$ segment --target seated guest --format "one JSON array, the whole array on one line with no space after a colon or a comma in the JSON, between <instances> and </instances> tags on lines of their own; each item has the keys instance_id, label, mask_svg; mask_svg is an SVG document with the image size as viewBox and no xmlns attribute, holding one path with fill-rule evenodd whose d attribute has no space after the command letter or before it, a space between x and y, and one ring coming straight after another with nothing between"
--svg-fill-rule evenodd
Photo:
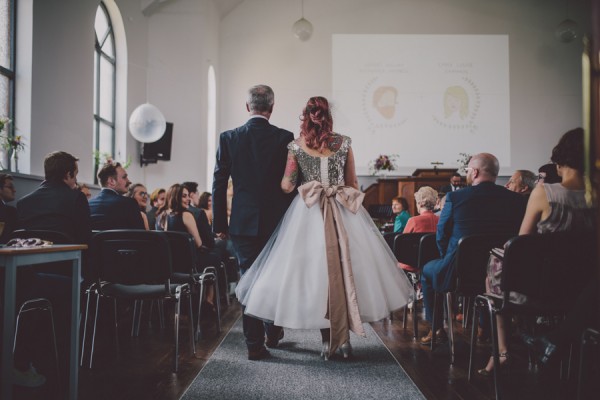
<instances>
[{"instance_id":1,"label":"seated guest","mask_svg":"<svg viewBox=\"0 0 600 400\"><path fill-rule=\"evenodd\" d=\"M534 173L528 170L516 170L511 177L505 186L509 190L528 196L530 195L532 191L535 186L537 177Z\"/></svg>"},{"instance_id":2,"label":"seated guest","mask_svg":"<svg viewBox=\"0 0 600 400\"><path fill-rule=\"evenodd\" d=\"M436 204L437 198L437 192L432 188L428 186L423 186L414 195L417 207L418 216L410 217L402 233L422 232L435 232L439 218L439 217L432 212ZM418 272L416 267L401 263L399 263L399 266L406 271L413 272Z\"/></svg>"},{"instance_id":3,"label":"seated guest","mask_svg":"<svg viewBox=\"0 0 600 400\"><path fill-rule=\"evenodd\" d=\"M541 166L538 170L538 178L537 183L560 183L562 179L557 172L557 167L554 163L550 163Z\"/></svg>"},{"instance_id":4,"label":"seated guest","mask_svg":"<svg viewBox=\"0 0 600 400\"><path fill-rule=\"evenodd\" d=\"M464 185L462 181L462 177L459 173L455 172L451 177L450 180L450 184L442 187L440 188L440 192L442 193L446 193L455 191L460 189L465 186Z\"/></svg>"},{"instance_id":5,"label":"seated guest","mask_svg":"<svg viewBox=\"0 0 600 400\"><path fill-rule=\"evenodd\" d=\"M437 227L437 243L441 258L429 262L424 266L421 276L422 290L427 321L433 323L433 302L435 292L444 292L449 290L453 287L455 280L455 256L458 246L458 242L464 235L494 233L513 235L517 233L525 208L525 201L524 197L505 188L495 184L499 169L499 162L494 155L487 153L481 153L472 156L466 169L467 187L446 194L446 203L441 214ZM422 344L427 344L431 343L433 333L430 329L428 334L420 339ZM437 312L436 317L436 326L442 326L442 312ZM440 336L444 336L445 332L440 328Z\"/></svg>"},{"instance_id":6,"label":"seated guest","mask_svg":"<svg viewBox=\"0 0 600 400\"><path fill-rule=\"evenodd\" d=\"M58 151L48 154L44 161L45 179L36 190L21 199L17 203L18 227L23 229L38 230L52 230L61 232L68 236L74 243L87 244L91 236L90 209L85 195L77 189L78 159L67 152Z\"/></svg>"},{"instance_id":7,"label":"seated guest","mask_svg":"<svg viewBox=\"0 0 600 400\"><path fill-rule=\"evenodd\" d=\"M213 218L212 203L212 194L208 192L203 192L199 197L197 206L202 209L205 213L209 222L209 225L213 226L212 225Z\"/></svg>"},{"instance_id":8,"label":"seated guest","mask_svg":"<svg viewBox=\"0 0 600 400\"><path fill-rule=\"evenodd\" d=\"M97 230L124 229L145 229L144 222L140 213L139 206L135 200L131 198L122 196L128 191L128 187L131 185L126 170L118 163L109 162L104 165L97 174L102 188L100 193L89 201L92 224L92 229Z\"/></svg>"},{"instance_id":9,"label":"seated guest","mask_svg":"<svg viewBox=\"0 0 600 400\"><path fill-rule=\"evenodd\" d=\"M157 212L157 230L170 231L186 232L193 236L196 245L198 249L198 259L201 269L208 266L217 266L220 262L218 257L206 251L203 247L203 242L198 231L196 221L192 213L188 210L190 199L188 189L178 183L171 186L167 192L165 203ZM208 287L206 301L210 304L210 308L214 310L215 301L214 288Z\"/></svg>"},{"instance_id":10,"label":"seated guest","mask_svg":"<svg viewBox=\"0 0 600 400\"><path fill-rule=\"evenodd\" d=\"M17 221L17 211L15 207L7 205L6 203L14 201L15 199L16 192L12 176L2 172L0 175L0 243L5 244L8 240L9 236L16 227Z\"/></svg>"},{"instance_id":11,"label":"seated guest","mask_svg":"<svg viewBox=\"0 0 600 400\"><path fill-rule=\"evenodd\" d=\"M402 233L407 222L410 217L409 209L407 200L403 197L396 197L392 199L392 211L395 216L393 220L394 222L394 233Z\"/></svg>"},{"instance_id":12,"label":"seated guest","mask_svg":"<svg viewBox=\"0 0 600 400\"><path fill-rule=\"evenodd\" d=\"M87 244L91 237L90 213L88 202L84 194L77 189L78 159L69 153L59 151L48 154L44 161L45 179L36 190L21 199L17 203L17 224L19 228L34 230L49 230L61 232L66 235L71 243ZM71 301L71 291L70 262L34 266L21 270L21 275L18 280L26 285L16 291L21 299L48 298L52 304L56 323L59 348L67 347ZM38 341L31 338L26 338L17 347L15 353L15 366L18 370L27 372L15 374L19 379L35 377L35 370L28 365L37 350L36 345ZM84 253L82 275L86 276L86 257ZM23 329L30 332L36 329ZM43 379L35 378L39 383Z\"/></svg>"},{"instance_id":13,"label":"seated guest","mask_svg":"<svg viewBox=\"0 0 600 400\"><path fill-rule=\"evenodd\" d=\"M151 230L156 230L156 213L159 208L163 206L165 201L166 193L165 189L160 188L154 190L150 196L150 200L151 208L146 214L148 219L148 225Z\"/></svg>"},{"instance_id":14,"label":"seated guest","mask_svg":"<svg viewBox=\"0 0 600 400\"><path fill-rule=\"evenodd\" d=\"M182 186L188 190L190 200L187 209L193 215L196 222L198 231L204 246L212 250L215 246L215 240L205 212L197 206L199 201L198 184L195 182L188 182L182 182Z\"/></svg>"},{"instance_id":15,"label":"seated guest","mask_svg":"<svg viewBox=\"0 0 600 400\"><path fill-rule=\"evenodd\" d=\"M146 187L140 183L135 184L130 186L128 190L127 197L133 198L137 203L139 207L141 216L144 222L145 229L149 231L149 224L148 219L146 214L147 204L148 195Z\"/></svg>"},{"instance_id":16,"label":"seated guest","mask_svg":"<svg viewBox=\"0 0 600 400\"><path fill-rule=\"evenodd\" d=\"M552 160L556 165L558 174L562 179L561 183L548 184L544 183L536 186L529 199L524 217L519 231L519 235L565 231L593 231L595 222L593 210L587 203L585 199L585 187L583 175L584 161L583 129L577 128L564 134L552 151ZM507 330L508 321L504 315L497 315L498 333L498 342L501 366L509 362ZM500 289L502 265L497 263L495 267L488 270L486 281L487 292L492 295L503 296ZM491 357L485 368L478 371L481 375L492 376L493 360ZM516 294L513 300L521 303L527 300L523 295Z\"/></svg>"}]
</instances>

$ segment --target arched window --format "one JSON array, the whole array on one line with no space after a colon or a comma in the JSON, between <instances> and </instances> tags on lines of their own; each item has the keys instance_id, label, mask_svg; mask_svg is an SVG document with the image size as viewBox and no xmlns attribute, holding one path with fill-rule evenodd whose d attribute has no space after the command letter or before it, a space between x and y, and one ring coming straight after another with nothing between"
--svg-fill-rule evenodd
<instances>
[{"instance_id":1,"label":"arched window","mask_svg":"<svg viewBox=\"0 0 600 400\"><path fill-rule=\"evenodd\" d=\"M0 2L0 118L7 118L14 121L15 80L15 0L4 0ZM3 134L13 135L12 128L14 124L3 127L7 130Z\"/></svg>"},{"instance_id":2,"label":"arched window","mask_svg":"<svg viewBox=\"0 0 600 400\"><path fill-rule=\"evenodd\" d=\"M94 97L94 180L97 184L97 173L100 160L106 156L114 159L115 149L115 130L116 88L116 56L114 30L109 14L104 3L100 2L96 13L95 24Z\"/></svg>"}]
</instances>

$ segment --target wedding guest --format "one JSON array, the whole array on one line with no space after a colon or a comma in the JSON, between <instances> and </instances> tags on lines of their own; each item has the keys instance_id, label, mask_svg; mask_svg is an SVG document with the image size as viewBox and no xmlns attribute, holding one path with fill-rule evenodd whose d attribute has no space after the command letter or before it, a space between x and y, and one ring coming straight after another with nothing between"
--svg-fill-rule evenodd
<instances>
[{"instance_id":1,"label":"wedding guest","mask_svg":"<svg viewBox=\"0 0 600 400\"><path fill-rule=\"evenodd\" d=\"M532 171L526 170L516 170L508 181L505 186L507 189L524 195L529 196L535 186L537 177Z\"/></svg>"},{"instance_id":2,"label":"wedding guest","mask_svg":"<svg viewBox=\"0 0 600 400\"><path fill-rule=\"evenodd\" d=\"M146 214L147 204L148 195L146 187L141 183L137 183L130 186L128 190L127 197L133 198L137 203L139 207L141 216L144 222L145 229L149 231L149 222Z\"/></svg>"},{"instance_id":3,"label":"wedding guest","mask_svg":"<svg viewBox=\"0 0 600 400\"><path fill-rule=\"evenodd\" d=\"M536 186L531 195L527 204L527 208L519 231L519 235L565 231L593 231L595 222L594 211L587 203L585 197L585 186L583 174L584 168L584 148L583 139L584 133L582 128L576 128L564 134L552 151L551 161L556 165L557 174L563 179L560 183L549 184L545 182ZM498 346L500 355L500 367L507 365L510 361L508 349L508 321L506 315L497 315ZM502 273L501 263L496 263L494 268L489 268L486 280L487 293L497 296L503 296L500 288ZM494 364L491 356L486 366L478 371L481 375L492 376ZM515 294L513 301L523 303L529 300L523 295Z\"/></svg>"},{"instance_id":4,"label":"wedding guest","mask_svg":"<svg viewBox=\"0 0 600 400\"><path fill-rule=\"evenodd\" d=\"M462 177L458 172L454 172L450 179L450 183L447 185L440 188L440 192L445 194L446 193L455 191L460 189L464 187L463 180L462 182Z\"/></svg>"},{"instance_id":5,"label":"wedding guest","mask_svg":"<svg viewBox=\"0 0 600 400\"><path fill-rule=\"evenodd\" d=\"M403 197L396 197L392 199L392 211L394 215L394 233L402 233L410 217L409 208L407 200Z\"/></svg>"},{"instance_id":6,"label":"wedding guest","mask_svg":"<svg viewBox=\"0 0 600 400\"><path fill-rule=\"evenodd\" d=\"M150 196L150 200L151 208L146 214L148 219L148 225L151 230L156 230L156 213L159 208L163 206L165 201L166 196L166 192L164 188L159 188L154 190Z\"/></svg>"},{"instance_id":7,"label":"wedding guest","mask_svg":"<svg viewBox=\"0 0 600 400\"><path fill-rule=\"evenodd\" d=\"M6 243L10 235L16 227L17 223L17 212L16 208L7 204L15 200L16 190L14 185L13 178L10 174L2 173L0 175L0 243Z\"/></svg>"},{"instance_id":8,"label":"wedding guest","mask_svg":"<svg viewBox=\"0 0 600 400\"><path fill-rule=\"evenodd\" d=\"M402 233L423 232L435 232L439 220L439 216L435 215L433 211L437 202L438 194L434 189L428 186L423 186L414 195L417 207L418 216L410 217ZM410 272L419 272L416 267L401 263L399 263L399 267Z\"/></svg>"}]
</instances>

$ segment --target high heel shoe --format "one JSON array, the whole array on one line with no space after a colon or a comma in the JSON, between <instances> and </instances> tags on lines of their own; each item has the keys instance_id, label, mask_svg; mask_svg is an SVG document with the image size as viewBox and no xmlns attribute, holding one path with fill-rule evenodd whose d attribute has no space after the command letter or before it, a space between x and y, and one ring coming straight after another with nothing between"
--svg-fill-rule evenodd
<instances>
[{"instance_id":1,"label":"high heel shoe","mask_svg":"<svg viewBox=\"0 0 600 400\"><path fill-rule=\"evenodd\" d=\"M340 347L340 349L341 351L344 359L348 359L352 354L352 347L349 341L345 343Z\"/></svg>"},{"instance_id":2,"label":"high heel shoe","mask_svg":"<svg viewBox=\"0 0 600 400\"><path fill-rule=\"evenodd\" d=\"M504 352L499 354L500 363L499 364L499 372L503 373L507 371L510 363L510 360L508 352ZM493 367L490 371L485 368L482 369L480 369L476 372L481 375L487 377L492 377L493 375ZM490 361L493 366L493 355ZM504 358L504 362L502 361Z\"/></svg>"},{"instance_id":3,"label":"high heel shoe","mask_svg":"<svg viewBox=\"0 0 600 400\"><path fill-rule=\"evenodd\" d=\"M324 341L322 344L322 348L321 357L326 361L328 361L329 357L329 347L330 349L329 343L328 341Z\"/></svg>"}]
</instances>

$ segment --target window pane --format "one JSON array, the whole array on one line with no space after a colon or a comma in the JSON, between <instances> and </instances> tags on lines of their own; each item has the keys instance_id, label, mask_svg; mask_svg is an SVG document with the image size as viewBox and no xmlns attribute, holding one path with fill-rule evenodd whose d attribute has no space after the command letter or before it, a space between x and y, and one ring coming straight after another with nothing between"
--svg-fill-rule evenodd
<instances>
[{"instance_id":1,"label":"window pane","mask_svg":"<svg viewBox=\"0 0 600 400\"><path fill-rule=\"evenodd\" d=\"M103 57L101 58L100 73L100 116L105 119L110 121L114 121L113 112L114 93L113 88L114 76L115 72L112 64Z\"/></svg>"},{"instance_id":2,"label":"window pane","mask_svg":"<svg viewBox=\"0 0 600 400\"><path fill-rule=\"evenodd\" d=\"M9 80L7 77L0 75L0 117L9 117Z\"/></svg>"},{"instance_id":3,"label":"window pane","mask_svg":"<svg viewBox=\"0 0 600 400\"><path fill-rule=\"evenodd\" d=\"M100 131L99 150L102 155L106 154L112 155L112 148L113 128L101 122L100 125ZM104 157L101 155L101 163Z\"/></svg>"},{"instance_id":4,"label":"window pane","mask_svg":"<svg viewBox=\"0 0 600 400\"><path fill-rule=\"evenodd\" d=\"M12 69L10 58L10 54L11 50L10 45L10 33L11 29L10 18L11 13L10 4L10 0L0 0L0 65L8 69Z\"/></svg>"},{"instance_id":5,"label":"window pane","mask_svg":"<svg viewBox=\"0 0 600 400\"><path fill-rule=\"evenodd\" d=\"M98 114L97 93L98 89L96 84L98 71L97 70L97 63L99 55L100 54L96 51L95 50L94 57L94 76L93 80L94 84L93 108L93 111L95 115L99 115Z\"/></svg>"},{"instance_id":6,"label":"window pane","mask_svg":"<svg viewBox=\"0 0 600 400\"><path fill-rule=\"evenodd\" d=\"M95 30L98 40L102 40L105 36L109 28L107 17L102 6L98 6L95 21Z\"/></svg>"},{"instance_id":7,"label":"window pane","mask_svg":"<svg viewBox=\"0 0 600 400\"><path fill-rule=\"evenodd\" d=\"M113 58L115 57L112 36L112 32L107 39L102 47L102 49L109 57Z\"/></svg>"}]
</instances>

